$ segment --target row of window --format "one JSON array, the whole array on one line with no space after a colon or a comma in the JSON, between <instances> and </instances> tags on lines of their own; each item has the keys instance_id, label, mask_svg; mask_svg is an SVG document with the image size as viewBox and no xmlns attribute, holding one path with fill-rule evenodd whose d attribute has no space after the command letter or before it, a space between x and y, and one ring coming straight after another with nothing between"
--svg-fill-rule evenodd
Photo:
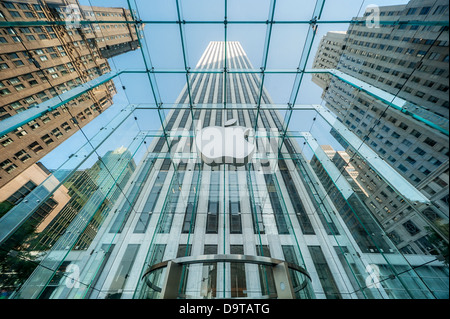
<instances>
[{"instance_id":1,"label":"row of window","mask_svg":"<svg viewBox=\"0 0 450 319\"><path fill-rule=\"evenodd\" d=\"M407 16L414 15L427 15L431 13L433 15L444 14L448 9L448 5L438 5L432 12L432 7L430 6L411 8L409 8L406 13Z\"/></svg>"},{"instance_id":2,"label":"row of window","mask_svg":"<svg viewBox=\"0 0 450 319\"><path fill-rule=\"evenodd\" d=\"M413 142L407 138L403 138L399 145L403 145L411 149L411 154L415 153L414 158L410 157L404 158L405 151L401 149L402 148L393 145L391 138L399 139L401 136L405 136L405 134L401 134L394 132L384 141L383 145L391 148L393 152L389 156L387 160L393 164L398 160L392 155L396 154L409 164L414 165L420 156L422 161L424 156L427 154L426 151L419 147L412 148ZM375 140L384 140L384 135L378 133L371 142L368 136L354 125L354 123L360 123L356 118L353 121L345 120L346 125L356 132L361 138L365 138L367 143L381 155L387 155L388 152L380 146ZM417 170L426 176L430 174L432 166L437 167L441 165L443 162L431 155L426 161L428 164L421 165ZM421 142L431 147L435 147L438 143L429 137L425 137ZM417 138L421 136L421 133L414 129L407 135L414 136ZM397 168L405 174L409 169L400 163ZM400 123L398 127L406 131L409 127L404 123ZM417 182L421 182L415 175L410 178ZM390 130L386 125L381 129L386 132ZM440 152L448 152L448 149L441 147ZM366 123L362 122L361 127L369 127ZM393 121L398 122L395 118L391 117L391 122ZM368 115L369 119L373 119L372 115ZM353 113L347 113L354 116Z\"/></svg>"},{"instance_id":3,"label":"row of window","mask_svg":"<svg viewBox=\"0 0 450 319\"><path fill-rule=\"evenodd\" d=\"M124 17L124 14L119 12L95 12L91 10L87 9L89 10L83 10L83 14L89 19L89 17ZM57 11L61 14L71 14L66 12L66 7L62 6L58 7L57 6ZM127 16L131 17L131 14L127 13Z\"/></svg>"},{"instance_id":4,"label":"row of window","mask_svg":"<svg viewBox=\"0 0 450 319\"><path fill-rule=\"evenodd\" d=\"M44 134L41 138L42 142L49 145L55 142L54 138L58 139L62 137L64 132L69 132L73 127L67 122L63 122L60 126L53 129L47 134ZM99 109L93 105L91 108L87 108L82 112L78 113L75 118L71 119L71 122L76 125L79 121L83 121L87 119L86 115L93 115L92 110ZM11 159L6 159L0 163L0 167L8 173L11 173L18 166L12 162ZM32 157L23 149L22 150L14 154L15 159L19 160L24 163ZM37 154L43 150L42 145L36 141L30 144L29 144L27 148ZM0 144L5 147L14 142L12 138L5 135L0 138ZM13 131L19 138L28 134L26 130L20 127ZM34 120L27 124L33 130L37 129L41 125L35 120ZM40 118L40 119L44 125L52 120L48 113ZM62 114L57 110L51 113L55 119Z\"/></svg>"},{"instance_id":5,"label":"row of window","mask_svg":"<svg viewBox=\"0 0 450 319\"><path fill-rule=\"evenodd\" d=\"M44 13L42 12L37 12L36 15L32 12L30 11L26 11L20 12L18 11L8 10L9 15L13 18L28 18L32 19L39 18L45 19L46 17ZM3 17L4 19L4 15L3 12L0 12L0 17Z\"/></svg>"}]
</instances>

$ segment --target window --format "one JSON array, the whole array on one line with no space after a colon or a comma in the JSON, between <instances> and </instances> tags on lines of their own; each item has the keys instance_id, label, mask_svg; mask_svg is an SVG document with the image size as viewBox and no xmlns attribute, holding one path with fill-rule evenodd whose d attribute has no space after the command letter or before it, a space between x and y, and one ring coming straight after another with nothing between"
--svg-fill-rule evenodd
<instances>
[{"instance_id":1,"label":"window","mask_svg":"<svg viewBox=\"0 0 450 319\"><path fill-rule=\"evenodd\" d=\"M389 155L388 159L391 163L395 163L396 161L396 159L394 157L390 156Z\"/></svg>"},{"instance_id":2,"label":"window","mask_svg":"<svg viewBox=\"0 0 450 319\"><path fill-rule=\"evenodd\" d=\"M427 137L424 141L424 143L426 143L428 145L433 147L434 146L438 143L437 142Z\"/></svg>"},{"instance_id":3,"label":"window","mask_svg":"<svg viewBox=\"0 0 450 319\"><path fill-rule=\"evenodd\" d=\"M25 89L25 86L22 84L20 84L13 87L18 91Z\"/></svg>"},{"instance_id":4,"label":"window","mask_svg":"<svg viewBox=\"0 0 450 319\"><path fill-rule=\"evenodd\" d=\"M416 136L414 137L419 138L421 135L421 133L414 129L411 131L411 135Z\"/></svg>"},{"instance_id":5,"label":"window","mask_svg":"<svg viewBox=\"0 0 450 319\"><path fill-rule=\"evenodd\" d=\"M417 9L418 8L411 8L407 11L406 15L414 15L416 13Z\"/></svg>"},{"instance_id":6,"label":"window","mask_svg":"<svg viewBox=\"0 0 450 319\"><path fill-rule=\"evenodd\" d=\"M421 166L418 170L421 172L425 175L429 175L431 172L430 170L423 166Z\"/></svg>"},{"instance_id":7,"label":"window","mask_svg":"<svg viewBox=\"0 0 450 319\"><path fill-rule=\"evenodd\" d=\"M7 95L11 93L9 89L5 88L6 89L1 89L0 92L0 96L2 96Z\"/></svg>"},{"instance_id":8,"label":"window","mask_svg":"<svg viewBox=\"0 0 450 319\"><path fill-rule=\"evenodd\" d=\"M19 102L13 102L15 103L11 103L10 106L12 109L17 109L21 107L23 105Z\"/></svg>"},{"instance_id":9,"label":"window","mask_svg":"<svg viewBox=\"0 0 450 319\"><path fill-rule=\"evenodd\" d=\"M32 157L26 152L26 151L22 149L22 150L14 154L14 156L18 158L20 161L25 162Z\"/></svg>"},{"instance_id":10,"label":"window","mask_svg":"<svg viewBox=\"0 0 450 319\"><path fill-rule=\"evenodd\" d=\"M416 160L415 160L409 156L406 158L406 161L412 165L416 163Z\"/></svg>"},{"instance_id":11,"label":"window","mask_svg":"<svg viewBox=\"0 0 450 319\"><path fill-rule=\"evenodd\" d=\"M443 92L447 92L449 89L449 87L445 85L441 85L436 89Z\"/></svg>"},{"instance_id":12,"label":"window","mask_svg":"<svg viewBox=\"0 0 450 319\"><path fill-rule=\"evenodd\" d=\"M413 151L416 153L422 156L426 154L426 152L420 148L418 147Z\"/></svg>"},{"instance_id":13,"label":"window","mask_svg":"<svg viewBox=\"0 0 450 319\"><path fill-rule=\"evenodd\" d=\"M34 119L32 122L31 120L28 124L32 130L39 128L40 126Z\"/></svg>"},{"instance_id":14,"label":"window","mask_svg":"<svg viewBox=\"0 0 450 319\"><path fill-rule=\"evenodd\" d=\"M425 56L427 52L428 51L420 50L416 53L416 56L420 58Z\"/></svg>"},{"instance_id":15,"label":"window","mask_svg":"<svg viewBox=\"0 0 450 319\"><path fill-rule=\"evenodd\" d=\"M52 135L53 135L57 138L61 137L63 135L59 129L57 128L55 128L55 129L51 131Z\"/></svg>"},{"instance_id":16,"label":"window","mask_svg":"<svg viewBox=\"0 0 450 319\"><path fill-rule=\"evenodd\" d=\"M0 163L0 167L3 169L4 169L11 164L12 164L12 161L8 159L4 160L4 161Z\"/></svg>"},{"instance_id":17,"label":"window","mask_svg":"<svg viewBox=\"0 0 450 319\"><path fill-rule=\"evenodd\" d=\"M6 147L8 145L12 143L14 141L10 138L8 138L1 141L2 146Z\"/></svg>"},{"instance_id":18,"label":"window","mask_svg":"<svg viewBox=\"0 0 450 319\"><path fill-rule=\"evenodd\" d=\"M418 91L417 91L415 95L416 96L421 98L426 94L424 92Z\"/></svg>"},{"instance_id":19,"label":"window","mask_svg":"<svg viewBox=\"0 0 450 319\"><path fill-rule=\"evenodd\" d=\"M423 7L419 13L419 15L425 15L429 13L431 9L431 7Z\"/></svg>"},{"instance_id":20,"label":"window","mask_svg":"<svg viewBox=\"0 0 450 319\"><path fill-rule=\"evenodd\" d=\"M20 60L16 60L12 62L15 64L13 65L18 66L22 66L25 64Z\"/></svg>"},{"instance_id":21,"label":"window","mask_svg":"<svg viewBox=\"0 0 450 319\"><path fill-rule=\"evenodd\" d=\"M440 54L435 52L433 52L429 55L428 59L433 60L438 60L440 56Z\"/></svg>"},{"instance_id":22,"label":"window","mask_svg":"<svg viewBox=\"0 0 450 319\"><path fill-rule=\"evenodd\" d=\"M41 118L42 122L45 124L51 120L49 116L45 116Z\"/></svg>"},{"instance_id":23,"label":"window","mask_svg":"<svg viewBox=\"0 0 450 319\"><path fill-rule=\"evenodd\" d=\"M9 11L10 15L15 18L20 18L21 16L19 12L15 11Z\"/></svg>"},{"instance_id":24,"label":"window","mask_svg":"<svg viewBox=\"0 0 450 319\"><path fill-rule=\"evenodd\" d=\"M15 131L14 129L14 132L19 138L27 134L27 133L22 127L18 127ZM18 110L17 112L19 112Z\"/></svg>"},{"instance_id":25,"label":"window","mask_svg":"<svg viewBox=\"0 0 450 319\"><path fill-rule=\"evenodd\" d=\"M403 224L404 228L408 231L410 235L415 235L419 233L420 231L420 229L410 220Z\"/></svg>"},{"instance_id":26,"label":"window","mask_svg":"<svg viewBox=\"0 0 450 319\"><path fill-rule=\"evenodd\" d=\"M443 188L444 187L448 186L448 183L443 180L439 177L438 177L433 180L433 181L441 187Z\"/></svg>"},{"instance_id":27,"label":"window","mask_svg":"<svg viewBox=\"0 0 450 319\"><path fill-rule=\"evenodd\" d=\"M5 170L7 173L11 173L11 172L18 167L16 166L18 165L12 164L11 165L5 168Z\"/></svg>"},{"instance_id":28,"label":"window","mask_svg":"<svg viewBox=\"0 0 450 319\"><path fill-rule=\"evenodd\" d=\"M431 96L428 98L428 101L433 103L437 103L439 100L437 97Z\"/></svg>"},{"instance_id":29,"label":"window","mask_svg":"<svg viewBox=\"0 0 450 319\"><path fill-rule=\"evenodd\" d=\"M24 100L29 104L33 103L35 100L33 96L28 96L30 97L26 97Z\"/></svg>"},{"instance_id":30,"label":"window","mask_svg":"<svg viewBox=\"0 0 450 319\"><path fill-rule=\"evenodd\" d=\"M438 76L442 75L445 71L444 69L436 68L433 72L432 74L434 75L438 75Z\"/></svg>"},{"instance_id":31,"label":"window","mask_svg":"<svg viewBox=\"0 0 450 319\"><path fill-rule=\"evenodd\" d=\"M441 161L433 157L432 157L427 161L429 162L436 166L440 166L442 163Z\"/></svg>"},{"instance_id":32,"label":"window","mask_svg":"<svg viewBox=\"0 0 450 319\"><path fill-rule=\"evenodd\" d=\"M433 15L441 14L446 13L444 12L448 9L448 5L439 5L439 7L438 5L433 13Z\"/></svg>"},{"instance_id":33,"label":"window","mask_svg":"<svg viewBox=\"0 0 450 319\"><path fill-rule=\"evenodd\" d=\"M10 9L15 9L15 7L13 3L11 2L4 2L3 5L5 8Z\"/></svg>"},{"instance_id":34,"label":"window","mask_svg":"<svg viewBox=\"0 0 450 319\"><path fill-rule=\"evenodd\" d=\"M416 183L420 183L421 181L422 180L415 175L413 173L410 177L411 180Z\"/></svg>"},{"instance_id":35,"label":"window","mask_svg":"<svg viewBox=\"0 0 450 319\"><path fill-rule=\"evenodd\" d=\"M71 129L70 125L66 122L64 122L61 126L61 128L65 130L67 132L71 130Z\"/></svg>"},{"instance_id":36,"label":"window","mask_svg":"<svg viewBox=\"0 0 450 319\"><path fill-rule=\"evenodd\" d=\"M405 139L402 141L402 145L403 144L407 146L411 146L412 144L412 142L408 141L410 140Z\"/></svg>"},{"instance_id":37,"label":"window","mask_svg":"<svg viewBox=\"0 0 450 319\"><path fill-rule=\"evenodd\" d=\"M38 142L34 142L28 146L28 148L36 153L39 153L43 148Z\"/></svg>"}]
</instances>

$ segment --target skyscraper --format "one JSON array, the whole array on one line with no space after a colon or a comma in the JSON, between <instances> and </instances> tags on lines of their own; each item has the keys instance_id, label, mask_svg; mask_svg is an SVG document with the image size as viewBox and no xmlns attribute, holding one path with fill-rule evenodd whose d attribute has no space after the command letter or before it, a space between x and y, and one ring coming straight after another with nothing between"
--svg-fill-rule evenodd
<instances>
[{"instance_id":1,"label":"skyscraper","mask_svg":"<svg viewBox=\"0 0 450 319\"><path fill-rule=\"evenodd\" d=\"M378 7L380 21L396 21L397 25L387 24L369 28L364 23L351 25L347 32L329 32L321 41L312 67L322 69L335 69L337 77L326 74L313 75L313 81L324 89L323 96L326 105L347 128L364 140L366 144L428 198L432 204L417 206L406 202L395 193L350 147L346 150L359 174L358 181L373 196L367 197L366 203L382 226L405 254L423 253L441 255L448 259L448 200L449 186L448 163L448 73L448 26L426 25L433 21L446 21L448 12L448 1L418 1L412 0L406 5ZM403 22L412 20L421 21L423 25L406 26ZM358 21L365 21L372 13L369 8L363 16L354 19ZM373 88L378 91L355 89L355 85ZM437 233L440 238L440 245L433 239Z\"/></svg>"},{"instance_id":2,"label":"skyscraper","mask_svg":"<svg viewBox=\"0 0 450 319\"><path fill-rule=\"evenodd\" d=\"M196 71L211 71L221 68L226 50L230 73L194 73L167 117L158 135L153 140L110 213L104 219L95 238L87 249L81 252L70 250L79 238L69 233L63 234L53 248L42 253L40 264L13 296L17 298L217 298L428 298L448 296L448 290L442 289L448 276L442 263L427 255L403 256L378 225L357 193L349 189L342 195L339 190L331 193L316 174L295 138L287 137L281 142L280 132L284 129L278 111L263 107L272 102L265 89L260 97L261 82L257 75L243 71L253 69L239 42L211 42L197 65ZM254 130L237 144L251 143L257 147L249 163L242 165L228 163L213 166L202 161L196 142L202 128L227 128L240 127ZM210 103L225 104L226 108L205 109L200 106ZM323 159L321 150L314 150L321 164ZM87 221L96 211L86 211ZM191 98L199 107L188 107ZM422 274L430 272L434 274L430 278ZM87 224L79 220L78 228ZM255 106L261 98L261 108ZM411 268L420 265L419 271Z\"/></svg>"},{"instance_id":3,"label":"skyscraper","mask_svg":"<svg viewBox=\"0 0 450 319\"><path fill-rule=\"evenodd\" d=\"M138 48L138 41L135 30L125 23L119 23L131 19L130 11L122 8L109 8L80 6L77 1L39 1L2 1L0 9L0 21L11 22L20 21L24 27L12 27L2 28L0 35L0 121L33 107L111 71L107 58ZM73 100L57 110L50 111L30 122L18 127L12 132L0 137L1 148L0 155L0 188L16 177L25 169L31 166L111 105L116 89L112 80L107 82ZM112 21L107 23L82 25L80 20L101 21ZM54 25L39 26L39 21L52 21Z\"/></svg>"}]
</instances>

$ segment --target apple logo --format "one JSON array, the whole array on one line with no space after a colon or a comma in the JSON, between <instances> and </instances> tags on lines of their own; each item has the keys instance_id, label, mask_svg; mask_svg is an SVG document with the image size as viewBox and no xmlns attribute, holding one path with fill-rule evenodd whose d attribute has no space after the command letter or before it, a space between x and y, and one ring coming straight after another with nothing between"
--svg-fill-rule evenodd
<instances>
[{"instance_id":1,"label":"apple logo","mask_svg":"<svg viewBox=\"0 0 450 319\"><path fill-rule=\"evenodd\" d=\"M195 139L195 143L198 151L204 163L210 166L215 166L223 164L232 164L238 166L246 165L251 159L255 151L255 145L249 142L248 138L252 129L240 126L236 126L236 119L231 119L225 123L224 127L216 126L205 127L198 132Z\"/></svg>"}]
</instances>

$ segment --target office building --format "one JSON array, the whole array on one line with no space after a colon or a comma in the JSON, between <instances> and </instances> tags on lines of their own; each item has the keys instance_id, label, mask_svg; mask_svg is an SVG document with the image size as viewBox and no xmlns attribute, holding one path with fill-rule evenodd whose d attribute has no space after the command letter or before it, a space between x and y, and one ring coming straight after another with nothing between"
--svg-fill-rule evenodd
<instances>
[{"instance_id":1,"label":"office building","mask_svg":"<svg viewBox=\"0 0 450 319\"><path fill-rule=\"evenodd\" d=\"M0 121L19 113L57 96L112 70L107 59L137 48L138 41L134 27L124 22L131 19L129 10L118 8L79 6L77 1L2 1L0 5L0 21L11 22L21 21L23 27L12 26L0 29ZM6 185L23 171L38 161L106 109L112 104L116 89L112 81L108 81L60 108L47 113L17 128L13 131L0 137L0 188ZM97 24L80 24L81 20L99 20L112 22ZM39 26L33 22L52 21L54 25ZM78 22L76 14L81 15Z\"/></svg>"},{"instance_id":2,"label":"office building","mask_svg":"<svg viewBox=\"0 0 450 319\"><path fill-rule=\"evenodd\" d=\"M448 160L448 73L448 26L432 25L426 23L448 20L448 1L418 1L414 0L405 5L379 7L379 20L387 22L396 21L396 25L385 23L369 27L364 21L372 15L371 8L362 16L354 19L363 23L351 25L347 32L329 32L321 41L312 68L337 70L342 77L325 74L314 74L313 81L324 89L322 97L326 105L345 126L363 140L374 151L408 181L424 194L431 201L428 205L406 202L350 147L345 142L341 143L351 157L353 166L359 174L357 179L370 196L365 202L377 220L405 254L423 253L432 254L448 259L448 195L449 191ZM410 20L421 21L422 25L405 25ZM351 81L367 88L368 92L357 88ZM377 91L378 98L371 94ZM441 238L437 243L435 237Z\"/></svg>"}]
</instances>

